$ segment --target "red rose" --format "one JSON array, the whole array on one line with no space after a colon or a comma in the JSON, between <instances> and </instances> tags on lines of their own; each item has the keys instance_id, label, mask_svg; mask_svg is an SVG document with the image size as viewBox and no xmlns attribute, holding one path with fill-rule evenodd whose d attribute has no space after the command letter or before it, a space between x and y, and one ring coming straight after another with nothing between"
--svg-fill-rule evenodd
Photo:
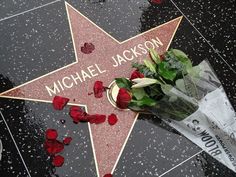
<instances>
[{"instance_id":1,"label":"red rose","mask_svg":"<svg viewBox=\"0 0 236 177\"><path fill-rule=\"evenodd\" d=\"M53 100L53 105L54 109L58 110L62 110L69 101L69 99L67 98L61 97L59 96L55 96Z\"/></svg>"},{"instance_id":2,"label":"red rose","mask_svg":"<svg viewBox=\"0 0 236 177\"><path fill-rule=\"evenodd\" d=\"M113 125L117 123L118 119L116 115L114 114L112 114L108 116L108 123L111 125Z\"/></svg>"},{"instance_id":3,"label":"red rose","mask_svg":"<svg viewBox=\"0 0 236 177\"><path fill-rule=\"evenodd\" d=\"M49 155L54 155L61 152L64 148L63 142L62 144L60 141L56 140L46 140L44 144L44 147Z\"/></svg>"},{"instance_id":4,"label":"red rose","mask_svg":"<svg viewBox=\"0 0 236 177\"><path fill-rule=\"evenodd\" d=\"M84 43L84 46L81 47L81 52L85 53L83 54L88 54L92 53L92 52L95 48L95 46L91 43Z\"/></svg>"},{"instance_id":5,"label":"red rose","mask_svg":"<svg viewBox=\"0 0 236 177\"><path fill-rule=\"evenodd\" d=\"M54 129L47 129L46 132L46 138L49 140L56 140L56 139L58 136L58 134L56 130Z\"/></svg>"},{"instance_id":6,"label":"red rose","mask_svg":"<svg viewBox=\"0 0 236 177\"><path fill-rule=\"evenodd\" d=\"M96 81L94 84L93 91L94 89L94 94L96 98L101 98L103 96L103 92L105 91L103 84L104 83L100 81Z\"/></svg>"},{"instance_id":7,"label":"red rose","mask_svg":"<svg viewBox=\"0 0 236 177\"><path fill-rule=\"evenodd\" d=\"M71 106L70 111L69 113L74 122L77 123L80 121L87 121L87 113L84 111L78 106Z\"/></svg>"},{"instance_id":8,"label":"red rose","mask_svg":"<svg viewBox=\"0 0 236 177\"><path fill-rule=\"evenodd\" d=\"M89 115L87 116L89 120L89 121L92 125L93 123L98 124L105 122L106 118L106 115L94 114L96 115Z\"/></svg>"},{"instance_id":9,"label":"red rose","mask_svg":"<svg viewBox=\"0 0 236 177\"><path fill-rule=\"evenodd\" d=\"M105 174L104 177L112 177L112 174Z\"/></svg>"},{"instance_id":10,"label":"red rose","mask_svg":"<svg viewBox=\"0 0 236 177\"><path fill-rule=\"evenodd\" d=\"M144 74L141 73L137 70L133 71L133 73L131 75L130 80L132 80L138 78L144 78Z\"/></svg>"},{"instance_id":11,"label":"red rose","mask_svg":"<svg viewBox=\"0 0 236 177\"><path fill-rule=\"evenodd\" d=\"M126 109L132 98L131 94L124 88L120 88L117 96L116 104L119 108L124 109Z\"/></svg>"},{"instance_id":12,"label":"red rose","mask_svg":"<svg viewBox=\"0 0 236 177\"><path fill-rule=\"evenodd\" d=\"M63 144L68 145L69 145L72 140L72 138L71 137L67 137L63 139Z\"/></svg>"},{"instance_id":13,"label":"red rose","mask_svg":"<svg viewBox=\"0 0 236 177\"><path fill-rule=\"evenodd\" d=\"M58 155L54 157L52 163L55 167L61 167L63 165L64 161L64 157L60 156L62 155Z\"/></svg>"}]
</instances>

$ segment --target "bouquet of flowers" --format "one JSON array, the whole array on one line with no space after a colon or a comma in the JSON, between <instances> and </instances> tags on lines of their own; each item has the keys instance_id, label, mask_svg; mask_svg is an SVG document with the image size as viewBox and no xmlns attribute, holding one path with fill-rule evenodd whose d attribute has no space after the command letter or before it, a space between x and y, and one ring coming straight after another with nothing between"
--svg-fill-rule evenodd
<instances>
[{"instance_id":1,"label":"bouquet of flowers","mask_svg":"<svg viewBox=\"0 0 236 177\"><path fill-rule=\"evenodd\" d=\"M200 64L193 66L191 61L185 53L177 49L172 49L160 56L155 50L150 49L150 59L145 59L143 63L133 63L132 67L135 69L130 78L116 78L116 83L119 89L116 101L116 105L121 109L130 109L136 111L152 113L163 120L176 129L212 156L236 172L236 117L235 112L228 99L221 84L210 65L208 61L204 60Z\"/></svg>"}]
</instances>

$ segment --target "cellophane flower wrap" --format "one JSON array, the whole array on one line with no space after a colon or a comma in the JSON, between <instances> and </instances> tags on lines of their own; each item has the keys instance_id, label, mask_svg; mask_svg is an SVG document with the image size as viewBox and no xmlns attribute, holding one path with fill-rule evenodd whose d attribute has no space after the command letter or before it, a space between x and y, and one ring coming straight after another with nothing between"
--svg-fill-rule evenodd
<instances>
[{"instance_id":1,"label":"cellophane flower wrap","mask_svg":"<svg viewBox=\"0 0 236 177\"><path fill-rule=\"evenodd\" d=\"M152 60L144 60L144 64L135 63L132 67L145 76L130 79L122 78L117 78L116 82L119 87L128 91L132 97L129 103L128 108L135 111L148 112L153 114L167 123L204 150L206 152L232 170L236 172L236 115L234 110L228 99L226 94L220 82L211 66L207 60L203 60L200 64L193 66L186 54L176 49L172 49L161 56L151 49L150 54ZM136 72L135 75L139 76Z\"/></svg>"},{"instance_id":2,"label":"cellophane flower wrap","mask_svg":"<svg viewBox=\"0 0 236 177\"><path fill-rule=\"evenodd\" d=\"M200 69L199 76L194 77L190 77L191 81L187 80L183 82L187 85L190 84L190 87L194 87L194 93L195 94L191 95L193 89L188 89L184 86L183 89L178 88L182 91L181 92L188 96L197 100L198 109L190 115L181 121L169 120L168 123L180 132L186 137L202 148L207 153L212 156L232 170L236 172L236 115L234 110L228 99L226 94L220 82L216 76L213 70L207 61L203 61L198 65Z\"/></svg>"}]
</instances>

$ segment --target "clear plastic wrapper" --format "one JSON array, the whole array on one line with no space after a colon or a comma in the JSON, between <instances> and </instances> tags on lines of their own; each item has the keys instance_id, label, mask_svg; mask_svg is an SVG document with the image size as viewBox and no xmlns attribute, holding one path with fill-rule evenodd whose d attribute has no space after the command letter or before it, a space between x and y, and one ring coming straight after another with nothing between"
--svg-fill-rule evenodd
<instances>
[{"instance_id":1,"label":"clear plastic wrapper","mask_svg":"<svg viewBox=\"0 0 236 177\"><path fill-rule=\"evenodd\" d=\"M160 100L158 102L157 106L147 108L148 111L156 115L180 132L194 143L200 147L210 155L222 163L235 172L236 172L236 115L234 110L228 99L224 90L221 84L207 60L203 60L199 65L194 68L196 74L190 74L185 76L181 79L176 81L176 87L169 88L168 93Z\"/></svg>"}]
</instances>

